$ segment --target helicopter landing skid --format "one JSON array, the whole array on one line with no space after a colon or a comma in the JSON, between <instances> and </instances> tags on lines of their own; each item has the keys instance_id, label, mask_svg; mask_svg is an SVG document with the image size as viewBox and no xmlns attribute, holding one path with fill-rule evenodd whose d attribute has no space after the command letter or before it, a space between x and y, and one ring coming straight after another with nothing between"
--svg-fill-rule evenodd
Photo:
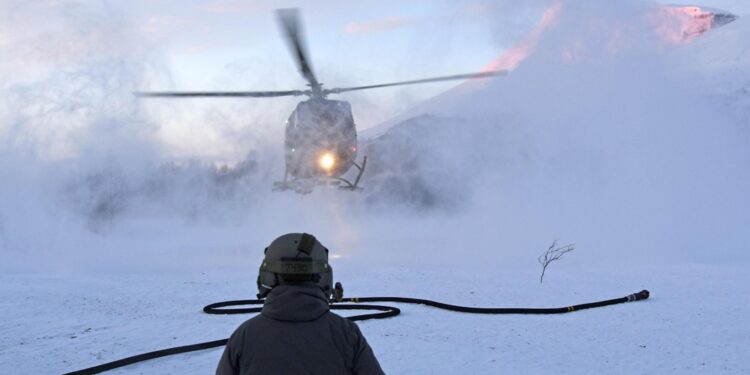
<instances>
[{"instance_id":1,"label":"helicopter landing skid","mask_svg":"<svg viewBox=\"0 0 750 375\"><path fill-rule=\"evenodd\" d=\"M358 191L363 189L359 184L365 168L366 167L367 157L365 156L361 165L360 165L355 162L351 163L357 168L358 172L356 177L353 182L341 177L309 178L280 181L274 182L273 191L287 191L291 190L299 194L310 194L316 186L324 185L327 186L337 186L339 189L353 191Z\"/></svg>"},{"instance_id":2,"label":"helicopter landing skid","mask_svg":"<svg viewBox=\"0 0 750 375\"><path fill-rule=\"evenodd\" d=\"M355 162L351 164L358 169L357 175L353 183L345 179L340 177L336 177L335 180L342 182L346 185L338 187L341 189L348 190L362 190L362 188L358 186L366 166L367 156L364 156L361 166Z\"/></svg>"}]
</instances>

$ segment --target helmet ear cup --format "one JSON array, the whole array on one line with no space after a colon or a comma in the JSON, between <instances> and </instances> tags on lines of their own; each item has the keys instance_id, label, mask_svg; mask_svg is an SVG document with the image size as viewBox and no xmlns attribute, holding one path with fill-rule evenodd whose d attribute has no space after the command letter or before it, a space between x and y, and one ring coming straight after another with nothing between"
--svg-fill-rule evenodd
<instances>
[{"instance_id":1,"label":"helmet ear cup","mask_svg":"<svg viewBox=\"0 0 750 375\"><path fill-rule=\"evenodd\" d=\"M278 285L278 279L276 275L270 272L260 271L257 280L257 286L258 290L257 299L264 299L272 289Z\"/></svg>"},{"instance_id":2,"label":"helmet ear cup","mask_svg":"<svg viewBox=\"0 0 750 375\"><path fill-rule=\"evenodd\" d=\"M318 285L323 291L327 299L331 299L333 295L333 271L329 264L329 271L327 272L319 273L320 277L317 283Z\"/></svg>"}]
</instances>

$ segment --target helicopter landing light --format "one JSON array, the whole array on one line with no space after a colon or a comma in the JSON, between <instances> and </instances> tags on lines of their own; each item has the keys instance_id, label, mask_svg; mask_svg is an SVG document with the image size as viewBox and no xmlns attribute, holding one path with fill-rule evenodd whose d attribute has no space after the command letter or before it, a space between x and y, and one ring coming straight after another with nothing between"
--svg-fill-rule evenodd
<instances>
[{"instance_id":1,"label":"helicopter landing light","mask_svg":"<svg viewBox=\"0 0 750 375\"><path fill-rule=\"evenodd\" d=\"M336 160L334 155L330 152L325 152L319 157L318 162L319 165L324 171L329 172L332 170L336 163Z\"/></svg>"}]
</instances>

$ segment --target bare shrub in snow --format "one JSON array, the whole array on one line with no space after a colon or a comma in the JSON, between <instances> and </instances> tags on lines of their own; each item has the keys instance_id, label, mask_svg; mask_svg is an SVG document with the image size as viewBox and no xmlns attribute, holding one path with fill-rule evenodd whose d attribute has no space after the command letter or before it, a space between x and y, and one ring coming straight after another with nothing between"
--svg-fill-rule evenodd
<instances>
[{"instance_id":1,"label":"bare shrub in snow","mask_svg":"<svg viewBox=\"0 0 750 375\"><path fill-rule=\"evenodd\" d=\"M565 254L576 249L574 244L570 244L558 247L557 244L557 240L554 240L544 254L538 257L538 261L542 266L542 271L540 277L540 283L542 283L546 270L550 263L554 261L558 260Z\"/></svg>"}]
</instances>

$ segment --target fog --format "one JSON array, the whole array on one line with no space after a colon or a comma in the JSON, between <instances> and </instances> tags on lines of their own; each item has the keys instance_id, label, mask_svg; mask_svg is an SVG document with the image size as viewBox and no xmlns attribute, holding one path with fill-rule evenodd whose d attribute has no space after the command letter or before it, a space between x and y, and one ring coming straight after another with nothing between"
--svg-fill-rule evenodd
<instances>
[{"instance_id":1,"label":"fog","mask_svg":"<svg viewBox=\"0 0 750 375\"><path fill-rule=\"evenodd\" d=\"M374 135L360 137L360 148L370 157L360 193L321 188L308 195L272 191L272 182L283 178L283 123L296 101L143 101L132 97L132 90L170 84L169 72L150 42L124 18L111 22L94 22L109 9L88 9L77 16L35 13L34 6L16 6L14 12L46 21L51 30L35 30L22 37L3 26L2 53L19 52L0 66L0 176L0 268L7 272L36 271L255 269L264 247L276 236L293 230L313 233L332 250L343 267L356 264L413 267L490 267L497 270L536 266L536 259L554 239L576 244L577 250L566 258L570 267L606 266L616 270L622 262L747 262L750 166L746 81L749 64L735 45L749 30L743 18L685 44L669 44L655 30L652 2L563 2L555 22L546 30L531 53L508 76L457 88L404 115ZM254 76L249 68L234 65L227 75Z\"/></svg>"}]
</instances>

